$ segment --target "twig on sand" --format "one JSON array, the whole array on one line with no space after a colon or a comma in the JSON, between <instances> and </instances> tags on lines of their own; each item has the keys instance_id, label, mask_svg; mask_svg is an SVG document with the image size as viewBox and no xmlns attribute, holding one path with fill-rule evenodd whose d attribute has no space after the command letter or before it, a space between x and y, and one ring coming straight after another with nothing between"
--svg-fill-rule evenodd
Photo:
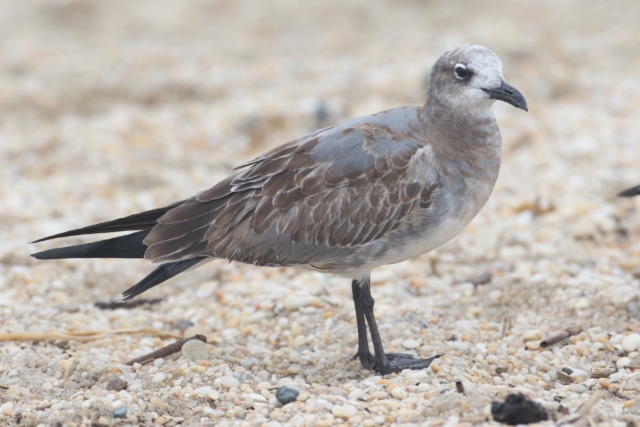
<instances>
[{"instance_id":1,"label":"twig on sand","mask_svg":"<svg viewBox=\"0 0 640 427\"><path fill-rule=\"evenodd\" d=\"M39 411L42 410L46 409L52 406L53 404L54 403L49 403L44 405L36 407L35 410Z\"/></svg>"},{"instance_id":2,"label":"twig on sand","mask_svg":"<svg viewBox=\"0 0 640 427\"><path fill-rule=\"evenodd\" d=\"M631 398L627 396L623 395L616 391L611 391L612 394L616 397L625 401L631 400Z\"/></svg>"},{"instance_id":3,"label":"twig on sand","mask_svg":"<svg viewBox=\"0 0 640 427\"><path fill-rule=\"evenodd\" d=\"M147 354L138 358L127 361L125 364L130 366L136 363L142 364L145 362L159 358L163 358L175 353L181 350L182 346L188 341L196 339L206 343L208 339L202 335L194 335L194 336L182 339L155 351Z\"/></svg>"},{"instance_id":4,"label":"twig on sand","mask_svg":"<svg viewBox=\"0 0 640 427\"><path fill-rule=\"evenodd\" d=\"M145 327L143 328L134 328L96 331L68 332L53 331L37 333L4 333L0 334L0 341L47 341L54 340L77 341L92 341L115 335L142 334L152 336L170 338L180 338L180 335L173 333L152 328Z\"/></svg>"},{"instance_id":5,"label":"twig on sand","mask_svg":"<svg viewBox=\"0 0 640 427\"><path fill-rule=\"evenodd\" d=\"M558 334L549 338L545 340L540 343L541 348L545 348L557 343L571 336L578 334L582 331L582 325L576 325L567 328Z\"/></svg>"},{"instance_id":6,"label":"twig on sand","mask_svg":"<svg viewBox=\"0 0 640 427\"><path fill-rule=\"evenodd\" d=\"M594 369L591 375L591 378L607 378L618 371L616 368L594 368Z\"/></svg>"},{"instance_id":7,"label":"twig on sand","mask_svg":"<svg viewBox=\"0 0 640 427\"><path fill-rule=\"evenodd\" d=\"M509 316L505 316L503 320L502 330L501 335L501 339L505 337L509 332L511 328L512 324L511 318Z\"/></svg>"},{"instance_id":8,"label":"twig on sand","mask_svg":"<svg viewBox=\"0 0 640 427\"><path fill-rule=\"evenodd\" d=\"M97 308L105 310L112 310L120 308L128 309L137 307L143 305L149 306L152 305L157 304L163 301L163 298L155 298L151 299L137 299L129 301L121 301L95 302L94 304Z\"/></svg>"}]
</instances>

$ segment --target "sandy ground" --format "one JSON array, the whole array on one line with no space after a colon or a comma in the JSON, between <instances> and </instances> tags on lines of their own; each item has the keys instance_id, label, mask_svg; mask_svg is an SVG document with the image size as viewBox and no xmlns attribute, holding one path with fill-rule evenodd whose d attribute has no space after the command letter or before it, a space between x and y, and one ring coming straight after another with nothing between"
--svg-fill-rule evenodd
<instances>
[{"instance_id":1,"label":"sandy ground","mask_svg":"<svg viewBox=\"0 0 640 427\"><path fill-rule=\"evenodd\" d=\"M640 201L615 199L616 192L640 182L640 4L636 1L587 2L337 1L90 1L68 0L0 3L0 333L45 333L41 340L0 342L0 423L7 425L185 425L296 426L453 425L483 422L489 404L517 391L541 403L551 414L547 425L570 419L591 397L600 397L579 425L630 426L640 418L639 373L627 368L638 355L640 252ZM423 104L428 68L441 53L466 41L486 45L502 58L506 79L526 95L531 110L528 114L505 105L494 106L505 140L503 166L494 194L482 212L460 236L436 251L404 263L377 269L373 275L376 312L388 350L444 356L427 371L376 377L351 360L357 337L349 283L343 279L287 269L262 269L216 261L153 289L143 297L164 299L157 305L102 311L93 302L111 300L152 269L143 261L111 260L34 261L28 254L62 243L26 244L35 238L165 205L210 187L233 166L261 152L327 124L397 106ZM125 366L123 362L195 333L208 336L208 356L199 363L180 353L148 365ZM583 332L546 349L539 349L540 340L576 324ZM297 401L282 406L273 395L280 385L299 390ZM55 334L97 331L93 341L79 341ZM127 390L106 391L113 377L127 382ZM468 280L489 271L493 279L476 287ZM590 378L601 367L619 371L606 378ZM463 382L465 393L456 391L455 381ZM89 238L68 238L67 243L93 240Z\"/></svg>"}]
</instances>

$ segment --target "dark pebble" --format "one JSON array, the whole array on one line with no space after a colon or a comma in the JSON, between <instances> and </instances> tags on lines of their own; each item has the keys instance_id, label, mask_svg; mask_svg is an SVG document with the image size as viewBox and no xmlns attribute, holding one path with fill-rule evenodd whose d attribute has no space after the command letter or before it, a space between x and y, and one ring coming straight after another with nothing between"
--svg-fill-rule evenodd
<instances>
[{"instance_id":1,"label":"dark pebble","mask_svg":"<svg viewBox=\"0 0 640 427\"><path fill-rule=\"evenodd\" d=\"M121 406L113 411L113 417L116 418L122 418L126 416L127 412L127 407L125 406Z\"/></svg>"},{"instance_id":2,"label":"dark pebble","mask_svg":"<svg viewBox=\"0 0 640 427\"><path fill-rule=\"evenodd\" d=\"M526 398L521 394L509 394L503 403L496 402L492 402L491 409L494 420L500 422L512 425L536 423L542 421L548 420L548 414L542 406L535 402Z\"/></svg>"},{"instance_id":3,"label":"dark pebble","mask_svg":"<svg viewBox=\"0 0 640 427\"><path fill-rule=\"evenodd\" d=\"M187 320L179 320L175 322L175 327L178 329L186 329L194 325L193 324L191 321Z\"/></svg>"},{"instance_id":4,"label":"dark pebble","mask_svg":"<svg viewBox=\"0 0 640 427\"><path fill-rule=\"evenodd\" d=\"M119 378L115 377L114 377L109 380L105 390L118 392L122 390L126 390L128 385L127 382Z\"/></svg>"},{"instance_id":5,"label":"dark pebble","mask_svg":"<svg viewBox=\"0 0 640 427\"><path fill-rule=\"evenodd\" d=\"M293 388L287 387L281 387L276 391L275 395L278 401L283 405L285 405L295 400L299 396L299 391Z\"/></svg>"}]
</instances>

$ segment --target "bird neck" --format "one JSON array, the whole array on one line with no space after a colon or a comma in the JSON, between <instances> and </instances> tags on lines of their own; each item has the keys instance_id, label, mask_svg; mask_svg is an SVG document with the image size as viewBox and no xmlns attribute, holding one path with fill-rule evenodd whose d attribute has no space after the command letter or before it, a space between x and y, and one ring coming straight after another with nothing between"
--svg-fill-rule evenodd
<instances>
[{"instance_id":1,"label":"bird neck","mask_svg":"<svg viewBox=\"0 0 640 427\"><path fill-rule=\"evenodd\" d=\"M468 150L472 147L480 145L490 145L501 144L500 132L490 103L472 110L463 110L455 109L445 105L433 96L428 98L421 111L420 118L428 135L443 141L454 141L454 145L464 146Z\"/></svg>"},{"instance_id":2,"label":"bird neck","mask_svg":"<svg viewBox=\"0 0 640 427\"><path fill-rule=\"evenodd\" d=\"M445 179L463 176L470 177L481 180L492 187L498 175L501 161L501 134L490 106L480 114L463 113L447 107L432 99L427 101L422 110L420 119L428 142L433 152L437 168Z\"/></svg>"}]
</instances>

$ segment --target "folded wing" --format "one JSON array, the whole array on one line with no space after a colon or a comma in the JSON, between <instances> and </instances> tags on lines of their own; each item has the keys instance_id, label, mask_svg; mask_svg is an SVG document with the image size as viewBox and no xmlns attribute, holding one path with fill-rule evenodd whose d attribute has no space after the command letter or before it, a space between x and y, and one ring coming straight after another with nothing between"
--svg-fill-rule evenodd
<instances>
[{"instance_id":1,"label":"folded wing","mask_svg":"<svg viewBox=\"0 0 640 427\"><path fill-rule=\"evenodd\" d=\"M165 213L143 241L148 247L145 258L157 263L176 261L205 256L233 260L260 265L285 265L322 264L352 254L364 245L375 242L402 225L410 213L428 209L439 184L439 175L431 163L429 147L425 146L418 128L407 127L406 109L396 109L365 121L354 120L337 127L324 129L301 139L279 147L241 166L243 170ZM394 128L393 122L406 123L400 128Z\"/></svg>"}]
</instances>

